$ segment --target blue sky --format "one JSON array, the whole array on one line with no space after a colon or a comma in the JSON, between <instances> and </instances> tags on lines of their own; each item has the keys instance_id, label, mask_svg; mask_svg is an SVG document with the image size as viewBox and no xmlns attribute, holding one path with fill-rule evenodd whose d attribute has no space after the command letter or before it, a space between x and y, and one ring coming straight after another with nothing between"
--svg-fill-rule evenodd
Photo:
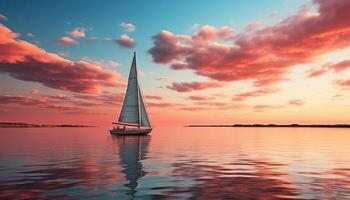
<instances>
[{"instance_id":1,"label":"blue sky","mask_svg":"<svg viewBox=\"0 0 350 200\"><path fill-rule=\"evenodd\" d=\"M26 37L24 33L31 33L35 34L40 46L48 51L57 53L62 52L69 52L71 59L77 60L83 57L88 57L93 59L116 60L122 64L128 66L130 62L131 51L119 48L111 43L100 41L104 38L109 38L114 39L126 32L120 27L120 23L124 22L133 23L136 27L136 31L127 34L136 41L136 45L135 49L138 54L138 59L145 65L149 68L157 67L151 61L151 56L145 52L152 46L151 37L162 30L168 30L172 32L187 34L191 33L191 28L194 24L203 25L209 24L216 27L230 26L239 31L249 23L258 20L271 21L270 14L276 12L278 18L295 12L303 1L285 1L277 0L262 2L257 0L245 1L228 1L230 0L208 1L204 2L199 0L189 1L184 0L180 1L161 0L155 1L116 1L112 0L98 1L85 1L81 0L69 1L47 1L43 0L27 1L8 1L4 0L0 2L1 7L0 12L10 19L5 23L13 30L23 34L22 38L31 41L31 38ZM77 46L61 46L57 45L56 40L75 27L85 27L89 29L86 33L87 37L96 37L100 40L95 44L88 44L85 38L81 39L81 45ZM141 69L145 71L148 69Z\"/></svg>"}]
</instances>

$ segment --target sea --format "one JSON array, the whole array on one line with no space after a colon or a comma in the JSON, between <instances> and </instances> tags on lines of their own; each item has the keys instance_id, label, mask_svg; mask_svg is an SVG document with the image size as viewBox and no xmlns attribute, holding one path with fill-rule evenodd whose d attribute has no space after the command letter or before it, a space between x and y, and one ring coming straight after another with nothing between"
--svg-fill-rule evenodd
<instances>
[{"instance_id":1,"label":"sea","mask_svg":"<svg viewBox=\"0 0 350 200\"><path fill-rule=\"evenodd\" d=\"M0 128L0 199L164 199L238 199L242 200L261 199L330 199L335 200L350 199L350 129L333 128L204 128L168 127L155 127L150 136L119 136L109 135L108 128L99 127L95 128Z\"/></svg>"}]
</instances>

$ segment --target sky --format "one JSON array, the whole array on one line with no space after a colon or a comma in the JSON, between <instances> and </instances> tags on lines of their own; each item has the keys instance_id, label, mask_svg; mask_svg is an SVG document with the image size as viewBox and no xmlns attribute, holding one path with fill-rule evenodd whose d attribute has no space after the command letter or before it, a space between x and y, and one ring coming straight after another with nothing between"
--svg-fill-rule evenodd
<instances>
[{"instance_id":1,"label":"sky","mask_svg":"<svg viewBox=\"0 0 350 200\"><path fill-rule=\"evenodd\" d=\"M350 0L321 0L307 1L303 0L239 1L220 0L216 1L183 0L177 1L164 0L150 1L81 1L42 1L0 0L0 121L43 123L62 123L107 126L118 118L133 54L136 50L139 78L152 126L165 126L195 124L274 123L286 124L290 123L319 124L350 123L350 100L350 11Z\"/></svg>"}]
</instances>

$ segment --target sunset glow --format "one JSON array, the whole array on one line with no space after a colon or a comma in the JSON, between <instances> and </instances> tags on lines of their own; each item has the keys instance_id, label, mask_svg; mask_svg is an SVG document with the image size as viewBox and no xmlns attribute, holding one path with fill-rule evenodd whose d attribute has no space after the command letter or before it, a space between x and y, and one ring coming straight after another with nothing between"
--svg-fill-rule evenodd
<instances>
[{"instance_id":1,"label":"sunset glow","mask_svg":"<svg viewBox=\"0 0 350 200\"><path fill-rule=\"evenodd\" d=\"M0 121L83 124L107 126L117 118L124 94L133 54L136 50L139 76L152 126L161 126L196 124L270 123L333 124L350 123L350 55L350 0L319 0L299 1L270 1L263 5L258 1L243 2L229 1L222 3L195 1L186 5L186 1L174 2L169 1L138 2L138 6L128 2L105 1L102 5L97 0L85 6L85 1L64 2L28 2L4 1L0 1Z\"/></svg>"}]
</instances>

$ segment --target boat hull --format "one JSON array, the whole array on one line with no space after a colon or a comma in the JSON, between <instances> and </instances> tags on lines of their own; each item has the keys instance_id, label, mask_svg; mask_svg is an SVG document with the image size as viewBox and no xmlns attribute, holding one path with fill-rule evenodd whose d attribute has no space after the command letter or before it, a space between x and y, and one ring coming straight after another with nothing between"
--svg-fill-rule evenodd
<instances>
[{"instance_id":1,"label":"boat hull","mask_svg":"<svg viewBox=\"0 0 350 200\"><path fill-rule=\"evenodd\" d=\"M120 129L112 129L110 130L110 134L115 135L125 136L130 135L130 136L135 135L145 135L149 134L152 130L152 128L147 128L149 129L124 129L126 130Z\"/></svg>"}]
</instances>

